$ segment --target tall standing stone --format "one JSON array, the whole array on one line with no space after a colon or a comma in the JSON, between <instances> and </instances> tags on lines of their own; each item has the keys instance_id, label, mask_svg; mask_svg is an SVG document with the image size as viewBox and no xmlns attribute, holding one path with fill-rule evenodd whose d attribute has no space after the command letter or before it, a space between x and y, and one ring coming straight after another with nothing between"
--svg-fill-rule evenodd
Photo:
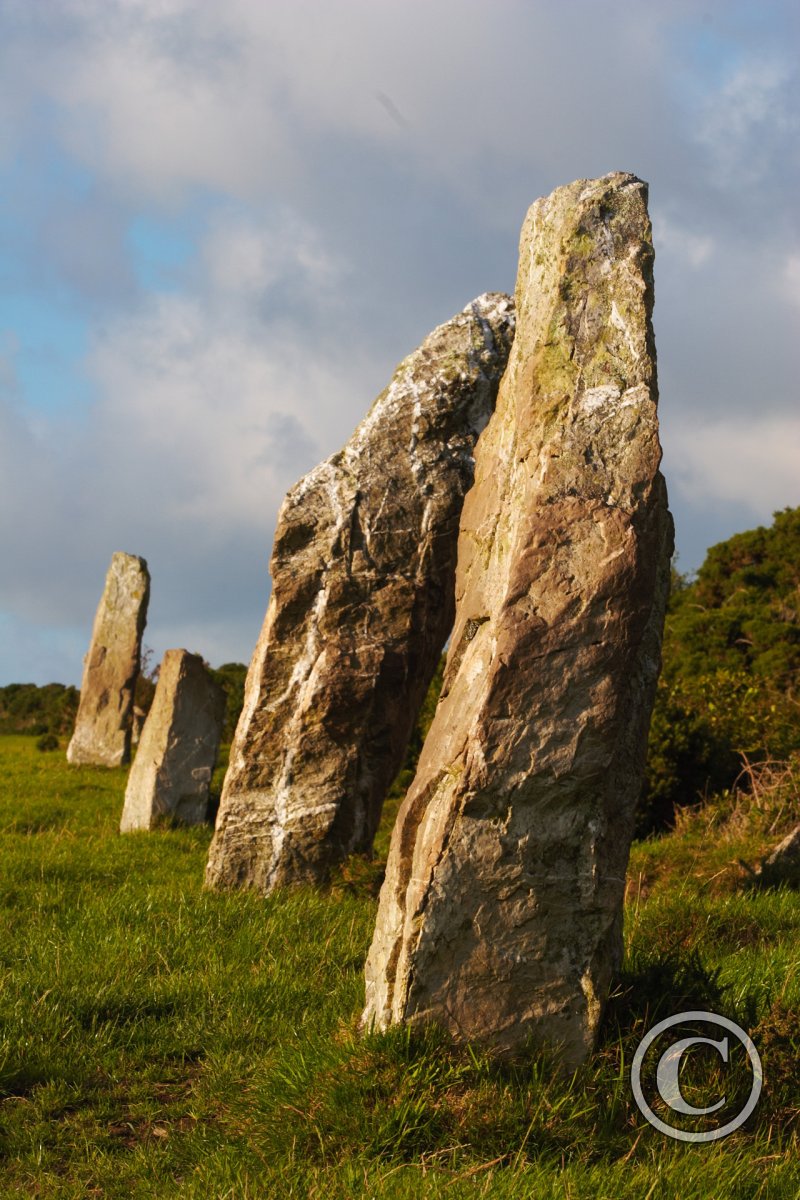
<instances>
[{"instance_id":1,"label":"tall standing stone","mask_svg":"<svg viewBox=\"0 0 800 1200\"><path fill-rule=\"evenodd\" d=\"M209 887L253 887L267 893L277 885L324 881L331 867L351 852L370 850L385 794L402 761L412 725L452 623L456 542L463 497L472 484L475 442L489 419L513 336L513 303L508 296L483 295L430 335L400 366L344 449L314 469L289 491L279 514L271 566L273 589L264 625L248 674L243 709L233 744L206 875Z\"/></svg>"},{"instance_id":2,"label":"tall standing stone","mask_svg":"<svg viewBox=\"0 0 800 1200\"><path fill-rule=\"evenodd\" d=\"M218 752L225 711L225 694L211 677L201 657L182 650L167 650L162 662L153 701L142 731L135 759L128 778L120 831L152 830L164 819L186 824L202 824L207 818L210 782Z\"/></svg>"},{"instance_id":3,"label":"tall standing stone","mask_svg":"<svg viewBox=\"0 0 800 1200\"><path fill-rule=\"evenodd\" d=\"M85 659L78 712L74 732L66 752L69 763L116 767L129 761L130 755L133 697L140 666L140 653L149 597L150 579L145 559L117 551L112 557L103 592L95 617L89 650Z\"/></svg>"},{"instance_id":4,"label":"tall standing stone","mask_svg":"<svg viewBox=\"0 0 800 1200\"><path fill-rule=\"evenodd\" d=\"M620 959L624 881L657 675L672 542L672 526L659 461L655 348L651 324L653 253L645 183L630 175L616 174L563 187L531 206L521 234L515 343L493 416L477 450L475 484L464 505L458 552L455 622L438 710L395 827L366 974L365 1025L434 1020L460 1040L477 1039L507 1053L528 1039L559 1046L566 1064L580 1063L592 1046L610 977Z\"/></svg>"}]
</instances>

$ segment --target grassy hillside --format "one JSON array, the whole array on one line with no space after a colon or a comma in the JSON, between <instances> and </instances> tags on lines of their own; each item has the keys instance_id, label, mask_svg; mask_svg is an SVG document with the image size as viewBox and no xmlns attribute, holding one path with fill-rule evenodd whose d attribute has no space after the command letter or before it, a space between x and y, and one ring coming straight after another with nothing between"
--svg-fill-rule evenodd
<instances>
[{"instance_id":1,"label":"grassy hillside","mask_svg":"<svg viewBox=\"0 0 800 1200\"><path fill-rule=\"evenodd\" d=\"M587 1068L566 1080L534 1053L501 1067L474 1050L456 1051L438 1036L358 1036L364 960L375 914L375 869L351 864L327 894L302 891L265 900L246 895L209 895L200 889L209 830L117 836L125 772L69 768L60 753L39 753L32 738L0 739L0 1096L0 1195L34 1197L348 1198L363 1197L668 1198L790 1198L800 1194L797 1063L800 990L800 897L791 891L748 891L739 858L752 863L797 819L797 775L761 781L753 793L683 817L674 834L634 847L626 917L627 960L611 1001L599 1051ZM638 1038L660 1017L691 1007L710 1008L737 1020L752 1032L764 1060L766 1089L747 1127L714 1146L679 1146L650 1128L633 1105L627 1073ZM391 817L388 812L378 844L385 854Z\"/></svg>"}]
</instances>

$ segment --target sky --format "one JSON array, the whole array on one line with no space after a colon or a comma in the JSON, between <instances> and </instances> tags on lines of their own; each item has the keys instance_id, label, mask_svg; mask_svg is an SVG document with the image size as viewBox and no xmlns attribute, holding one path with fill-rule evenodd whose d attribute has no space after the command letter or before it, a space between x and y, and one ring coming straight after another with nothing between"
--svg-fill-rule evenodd
<instances>
[{"instance_id":1,"label":"sky","mask_svg":"<svg viewBox=\"0 0 800 1200\"><path fill-rule=\"evenodd\" d=\"M563 183L625 169L648 181L656 251L656 331L664 461L682 571L697 569L708 546L800 503L800 69L800 9L795 0L669 0L150 0L0 0L0 682L76 683L112 551L144 555L153 579L146 642L157 660L167 647L185 647L212 662L249 661L269 597L268 563L279 502L292 482L343 444L400 361L436 326L486 290L513 291L519 233L528 205Z\"/></svg>"}]
</instances>

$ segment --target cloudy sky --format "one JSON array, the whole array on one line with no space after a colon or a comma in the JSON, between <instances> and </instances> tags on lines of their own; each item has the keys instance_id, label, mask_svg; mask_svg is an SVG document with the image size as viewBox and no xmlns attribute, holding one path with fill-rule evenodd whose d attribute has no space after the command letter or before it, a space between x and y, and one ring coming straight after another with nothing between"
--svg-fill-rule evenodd
<instances>
[{"instance_id":1,"label":"cloudy sky","mask_svg":"<svg viewBox=\"0 0 800 1200\"><path fill-rule=\"evenodd\" d=\"M154 580L146 642L156 651L183 645L213 662L250 659L269 593L268 560L279 501L292 481L343 443L398 363L429 331L485 289L513 290L519 228L532 200L575 178L628 169L649 181L656 246L656 315L663 441L681 568L696 568L708 545L800 502L800 208L798 204L800 9L795 0L490 0L0 0L0 681L76 682L111 551L122 549L147 557Z\"/></svg>"}]
</instances>

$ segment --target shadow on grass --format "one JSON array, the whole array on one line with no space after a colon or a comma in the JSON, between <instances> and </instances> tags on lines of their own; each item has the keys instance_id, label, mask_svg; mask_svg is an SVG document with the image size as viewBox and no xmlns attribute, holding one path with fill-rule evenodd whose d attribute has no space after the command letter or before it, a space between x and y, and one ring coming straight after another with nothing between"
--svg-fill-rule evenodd
<instances>
[{"instance_id":1,"label":"shadow on grass","mask_svg":"<svg viewBox=\"0 0 800 1200\"><path fill-rule=\"evenodd\" d=\"M110 1001L79 1005L75 1011L75 1020L84 1029L92 1031L103 1025L122 1026L135 1025L142 1021L153 1020L157 1021L172 1017L180 1010L181 1006L176 1000L164 1000L123 998L118 1001Z\"/></svg>"},{"instance_id":2,"label":"shadow on grass","mask_svg":"<svg viewBox=\"0 0 800 1200\"><path fill-rule=\"evenodd\" d=\"M14 1067L0 1071L0 1100L11 1099L27 1099L37 1087L49 1082L49 1075L45 1070L28 1067Z\"/></svg>"},{"instance_id":3,"label":"shadow on grass","mask_svg":"<svg viewBox=\"0 0 800 1200\"><path fill-rule=\"evenodd\" d=\"M48 832L64 828L72 815L65 809L49 809L46 813L39 817L19 818L5 824L0 832L7 834L20 835L25 836Z\"/></svg>"},{"instance_id":4,"label":"shadow on grass","mask_svg":"<svg viewBox=\"0 0 800 1200\"><path fill-rule=\"evenodd\" d=\"M717 972L707 969L697 955L657 955L629 962L619 976L605 1011L597 1049L586 1064L572 1072L565 1071L556 1052L527 1045L512 1057L500 1058L478 1045L455 1045L449 1035L438 1027L396 1027L382 1033L346 1030L325 1058L288 1063L279 1071L272 1153L282 1154L290 1144L310 1160L327 1163L361 1155L384 1162L452 1159L452 1165L475 1159L509 1165L544 1159L565 1162L612 1162L628 1153L642 1121L630 1090L629 1065L641 1037L661 1018L688 1010L711 1010L752 1028L761 997L755 993L733 1001Z\"/></svg>"},{"instance_id":5,"label":"shadow on grass","mask_svg":"<svg viewBox=\"0 0 800 1200\"><path fill-rule=\"evenodd\" d=\"M7 1099L27 1100L33 1097L38 1089L56 1083L66 1083L81 1090L85 1097L90 1097L96 1092L106 1092L113 1087L125 1089L125 1081L116 1076L112 1077L97 1065L88 1061L84 1063L85 1070L76 1070L74 1062L50 1061L42 1060L34 1061L30 1059L6 1063L0 1070L0 1101ZM157 1056L160 1069L174 1078L172 1086L177 1087L197 1077L207 1058L207 1048L196 1046Z\"/></svg>"},{"instance_id":6,"label":"shadow on grass","mask_svg":"<svg viewBox=\"0 0 800 1200\"><path fill-rule=\"evenodd\" d=\"M754 1024L764 999L763 990L756 987L733 1002L730 986L720 983L721 970L708 968L695 950L681 955L674 953L634 956L619 973L607 1002L599 1034L598 1048L640 1037L658 1021L680 1012L694 1010L710 1011L733 1020L747 1028Z\"/></svg>"},{"instance_id":7,"label":"shadow on grass","mask_svg":"<svg viewBox=\"0 0 800 1200\"><path fill-rule=\"evenodd\" d=\"M744 869L745 873L740 885L742 892L775 891L782 888L792 891L800 890L800 856L785 862L770 863L767 859L762 861L758 868L754 870L745 860L740 860L740 864Z\"/></svg>"}]
</instances>

